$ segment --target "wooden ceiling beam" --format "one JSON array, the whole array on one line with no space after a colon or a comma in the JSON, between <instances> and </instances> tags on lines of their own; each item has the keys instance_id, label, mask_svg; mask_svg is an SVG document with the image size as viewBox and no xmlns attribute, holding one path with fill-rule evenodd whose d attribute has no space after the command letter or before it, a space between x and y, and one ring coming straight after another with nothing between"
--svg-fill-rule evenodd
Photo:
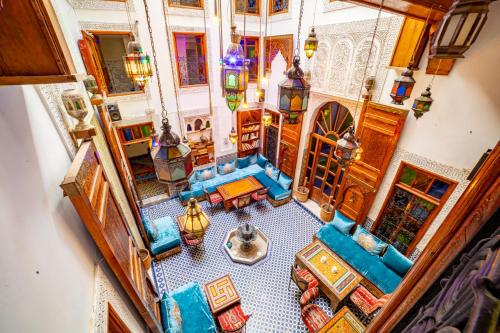
<instances>
[{"instance_id":1,"label":"wooden ceiling beam","mask_svg":"<svg viewBox=\"0 0 500 333\"><path fill-rule=\"evenodd\" d=\"M434 0L436 1L428 0L384 0L383 10L402 15L408 16L413 18L425 20L428 16L432 7L432 12L429 20L436 22L440 21L453 2L453 0ZM379 8L381 0L349 0L347 1L358 5L367 6L373 8Z\"/></svg>"}]
</instances>

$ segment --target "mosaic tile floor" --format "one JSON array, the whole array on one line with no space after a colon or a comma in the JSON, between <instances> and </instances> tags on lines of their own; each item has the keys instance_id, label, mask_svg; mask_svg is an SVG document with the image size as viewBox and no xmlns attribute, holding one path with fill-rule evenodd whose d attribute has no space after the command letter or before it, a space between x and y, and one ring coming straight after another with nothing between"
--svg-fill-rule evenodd
<instances>
[{"instance_id":1,"label":"mosaic tile floor","mask_svg":"<svg viewBox=\"0 0 500 333\"><path fill-rule=\"evenodd\" d=\"M241 296L243 309L252 315L247 325L247 333L263 333L308 332L300 318L299 289L292 283L289 291L290 268L294 258L294 254L311 242L313 234L319 229L321 223L297 203L292 201L280 207L274 208L268 203L254 204L240 213L233 211L226 213L220 206L212 208L206 201L201 203L204 210L210 215L212 224L207 232L203 248L196 250L189 249L183 246L182 253L163 260L153 265L153 269L158 289L161 293L166 290L172 290L192 281L197 281L201 285L229 273ZM254 266L247 266L235 263L229 260L221 245L227 232L247 221L258 227L268 236L272 243L270 252L266 260ZM174 217L184 214L185 208L176 199L143 209L152 219L167 215ZM313 302L320 306L332 317L328 299L321 297Z\"/></svg>"}]
</instances>

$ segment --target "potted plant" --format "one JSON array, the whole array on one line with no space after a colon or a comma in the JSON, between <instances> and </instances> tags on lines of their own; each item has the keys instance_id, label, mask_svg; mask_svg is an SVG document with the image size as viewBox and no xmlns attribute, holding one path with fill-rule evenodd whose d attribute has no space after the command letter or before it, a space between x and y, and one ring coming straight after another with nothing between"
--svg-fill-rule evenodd
<instances>
[{"instance_id":1,"label":"potted plant","mask_svg":"<svg viewBox=\"0 0 500 333\"><path fill-rule=\"evenodd\" d=\"M330 222L333 220L335 209L333 205L331 203L333 200L333 196L330 196L328 202L321 205L320 218L326 223Z\"/></svg>"},{"instance_id":2,"label":"potted plant","mask_svg":"<svg viewBox=\"0 0 500 333\"><path fill-rule=\"evenodd\" d=\"M151 266L151 257L149 251L146 249L139 249L138 252L139 256L141 259L146 269L149 270Z\"/></svg>"},{"instance_id":3,"label":"potted plant","mask_svg":"<svg viewBox=\"0 0 500 333\"><path fill-rule=\"evenodd\" d=\"M301 202L305 202L308 200L309 194L309 189L307 186L307 182L308 178L306 177L305 176L304 182L302 186L298 186L294 193L297 200Z\"/></svg>"}]
</instances>

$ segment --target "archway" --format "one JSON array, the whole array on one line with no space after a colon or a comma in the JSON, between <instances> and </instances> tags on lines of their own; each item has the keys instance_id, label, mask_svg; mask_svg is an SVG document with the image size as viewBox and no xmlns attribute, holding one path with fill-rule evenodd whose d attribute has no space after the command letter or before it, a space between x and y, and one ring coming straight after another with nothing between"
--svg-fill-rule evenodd
<instances>
[{"instance_id":1,"label":"archway","mask_svg":"<svg viewBox=\"0 0 500 333\"><path fill-rule=\"evenodd\" d=\"M347 108L343 105L337 102L328 102L320 107L313 123L308 145L305 174L307 178L312 200L320 204L326 202L330 196L333 196L334 203L338 194L343 174L342 170L333 154L337 141L348 129L353 123L353 117Z\"/></svg>"}]
</instances>

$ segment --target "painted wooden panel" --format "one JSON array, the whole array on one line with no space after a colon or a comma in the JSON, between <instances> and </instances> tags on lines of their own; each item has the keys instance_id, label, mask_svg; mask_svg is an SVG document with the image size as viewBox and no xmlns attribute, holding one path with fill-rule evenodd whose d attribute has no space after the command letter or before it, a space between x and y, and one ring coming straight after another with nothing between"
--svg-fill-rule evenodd
<instances>
[{"instance_id":1,"label":"painted wooden panel","mask_svg":"<svg viewBox=\"0 0 500 333\"><path fill-rule=\"evenodd\" d=\"M405 17L393 54L390 64L390 66L399 67L407 67L412 59L413 54L417 49L417 53L415 57L416 65L420 61L423 51L420 47L419 42L422 35L428 33L426 26L425 21L409 17ZM428 35L422 37L422 41L426 42L428 38Z\"/></svg>"}]
</instances>

